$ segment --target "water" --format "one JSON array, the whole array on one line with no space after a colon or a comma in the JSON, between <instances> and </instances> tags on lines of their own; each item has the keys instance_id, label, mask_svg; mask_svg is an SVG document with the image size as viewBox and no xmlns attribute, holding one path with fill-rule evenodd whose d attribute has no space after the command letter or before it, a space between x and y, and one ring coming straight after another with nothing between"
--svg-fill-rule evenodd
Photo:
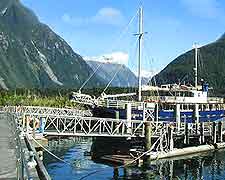
<instances>
[{"instance_id":1,"label":"water","mask_svg":"<svg viewBox=\"0 0 225 180\"><path fill-rule=\"evenodd\" d=\"M44 156L45 159L44 162L51 177L55 180L78 180L85 176L84 180L127 180L125 179L134 180L147 180L151 179L170 180L178 180L182 179L193 180L199 179L210 180L225 180L225 151L220 151L208 153L203 153L199 155L184 157L178 159L162 160L152 163L148 168L136 167L116 168L98 163L93 162L89 157L84 156L84 152L90 150L91 145L90 141L85 143L78 143L71 146L61 145L50 150L64 160L70 164L66 164L55 159L45 153Z\"/></svg>"}]
</instances>

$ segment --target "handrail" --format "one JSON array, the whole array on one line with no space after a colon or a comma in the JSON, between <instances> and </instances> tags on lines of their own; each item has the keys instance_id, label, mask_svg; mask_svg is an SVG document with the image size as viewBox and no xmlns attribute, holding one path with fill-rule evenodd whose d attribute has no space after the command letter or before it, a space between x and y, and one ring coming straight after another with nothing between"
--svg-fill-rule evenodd
<instances>
[{"instance_id":1,"label":"handrail","mask_svg":"<svg viewBox=\"0 0 225 180\"><path fill-rule=\"evenodd\" d=\"M17 125L16 120L14 116L14 115L7 113L7 118L10 118L10 122L12 122L13 127L15 130L15 137L17 149L16 147L17 166L17 179L31 179L34 177L32 177L29 169L28 166L25 156L25 152L22 144L21 139L19 135L19 129Z\"/></svg>"},{"instance_id":2,"label":"handrail","mask_svg":"<svg viewBox=\"0 0 225 180\"><path fill-rule=\"evenodd\" d=\"M40 179L45 180L51 180L51 178L48 173L43 163L40 159L35 149L31 143L29 139L28 135L26 135L25 138L26 143L29 150L31 150L34 154L34 158L37 163L37 168L36 166Z\"/></svg>"}]
</instances>

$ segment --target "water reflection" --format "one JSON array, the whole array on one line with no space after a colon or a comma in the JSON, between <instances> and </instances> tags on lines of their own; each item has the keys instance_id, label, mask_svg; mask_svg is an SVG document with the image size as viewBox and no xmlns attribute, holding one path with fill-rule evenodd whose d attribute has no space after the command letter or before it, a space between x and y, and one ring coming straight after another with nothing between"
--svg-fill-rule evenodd
<instances>
[{"instance_id":1,"label":"water reflection","mask_svg":"<svg viewBox=\"0 0 225 180\"><path fill-rule=\"evenodd\" d=\"M53 179L60 180L66 180L79 179L89 174L91 174L84 179L91 180L107 179L110 180L125 180L129 179L134 180L148 180L152 179L167 180L181 180L199 179L210 180L225 179L225 168L224 164L225 160L225 151L220 151L195 155L196 156L189 156L188 158L180 157L176 159L159 160L154 162L148 167L134 167L118 168L93 162L89 157L84 156L84 151L89 151L91 146L90 143L78 143L80 144L75 144L71 147L62 146L59 148L53 149L53 153L57 154L61 158L70 163L71 165L66 164L58 161L46 154L44 162L50 175Z\"/></svg>"}]
</instances>

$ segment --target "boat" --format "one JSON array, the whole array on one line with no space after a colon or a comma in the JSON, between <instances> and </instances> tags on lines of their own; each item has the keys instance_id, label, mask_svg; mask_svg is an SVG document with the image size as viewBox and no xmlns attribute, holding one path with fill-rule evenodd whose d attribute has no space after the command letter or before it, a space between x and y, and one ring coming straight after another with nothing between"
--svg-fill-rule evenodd
<instances>
[{"instance_id":1,"label":"boat","mask_svg":"<svg viewBox=\"0 0 225 180\"><path fill-rule=\"evenodd\" d=\"M201 85L198 84L198 54L199 48L195 44L195 69L194 67L195 83L193 87L191 84L169 84L158 86L142 85L141 80L142 45L145 32L143 30L143 9L142 5L139 9L139 31L137 34L139 47L138 54L138 93L108 95L104 93L98 98L93 98L89 95L82 94L80 90L77 92L73 92L71 99L73 101L89 105L91 105L94 117L100 117L122 119L126 119L131 117L132 120L146 120L172 122L202 122L222 120L225 114L224 98L214 97L208 97L209 86L208 83L201 79ZM124 97L132 97L136 100L124 100Z\"/></svg>"}]
</instances>

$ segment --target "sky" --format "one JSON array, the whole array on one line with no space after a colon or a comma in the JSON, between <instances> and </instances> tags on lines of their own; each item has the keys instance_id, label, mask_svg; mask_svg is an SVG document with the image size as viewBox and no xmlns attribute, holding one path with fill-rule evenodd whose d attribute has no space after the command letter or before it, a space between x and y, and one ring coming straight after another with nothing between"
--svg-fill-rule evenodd
<instances>
[{"instance_id":1,"label":"sky","mask_svg":"<svg viewBox=\"0 0 225 180\"><path fill-rule=\"evenodd\" d=\"M143 75L147 76L153 73L158 72L178 56L192 48L194 43L197 43L200 47L216 40L225 32L225 5L224 0L131 0L40 0L21 0L23 4L33 10L39 18L40 21L48 25L58 34L67 41L74 50L86 59L92 59L102 61L108 58L112 61L123 63L131 68L135 73L137 68L137 38L134 34L138 32L138 23L137 12L141 1L144 9L144 30L146 33L144 36L142 67Z\"/></svg>"}]
</instances>

